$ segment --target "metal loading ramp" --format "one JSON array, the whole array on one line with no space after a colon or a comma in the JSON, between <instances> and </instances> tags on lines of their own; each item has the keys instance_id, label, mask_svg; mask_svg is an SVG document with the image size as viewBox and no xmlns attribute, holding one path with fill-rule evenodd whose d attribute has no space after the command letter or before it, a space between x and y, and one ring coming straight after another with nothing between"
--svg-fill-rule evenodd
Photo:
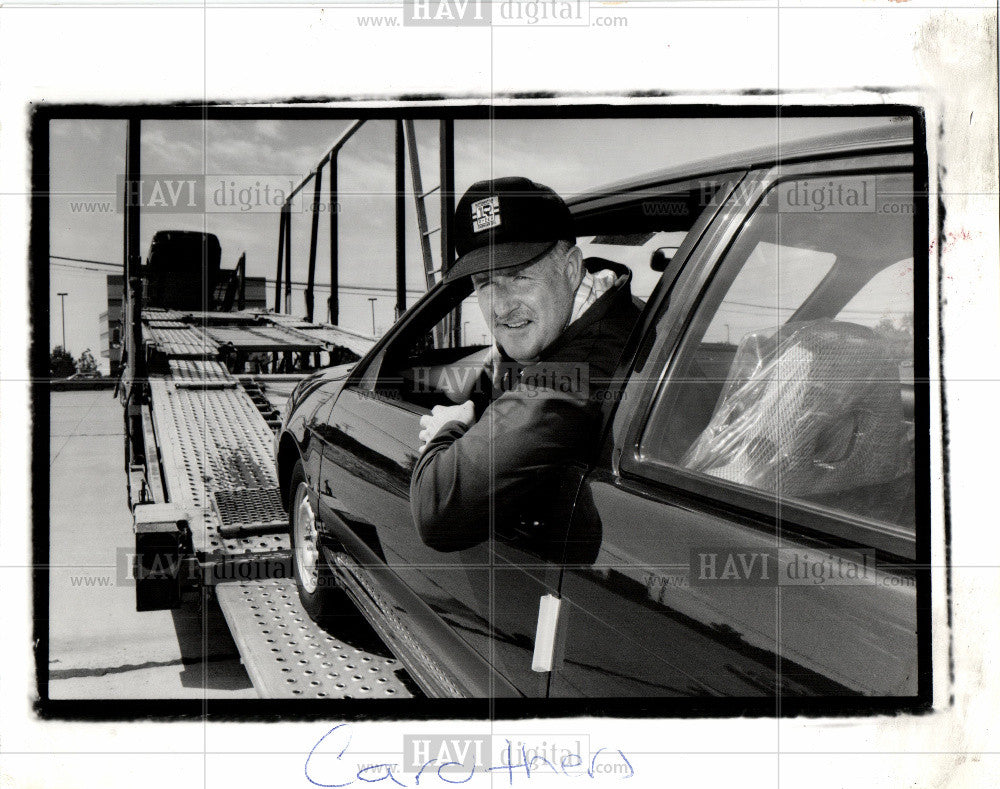
<instances>
[{"instance_id":1,"label":"metal loading ramp","mask_svg":"<svg viewBox=\"0 0 1000 789\"><path fill-rule=\"evenodd\" d=\"M152 392L152 418L160 452L160 460L168 498L188 513L193 549L200 554L256 555L288 550L287 521L282 512L272 448L273 432L247 392L222 364L204 361L195 366L174 366L171 377L149 381Z\"/></svg>"},{"instance_id":2,"label":"metal loading ramp","mask_svg":"<svg viewBox=\"0 0 1000 789\"><path fill-rule=\"evenodd\" d=\"M277 412L269 405L252 378L234 376L220 359L227 351L317 353L345 346L365 353L373 341L332 326L304 322L285 315L251 310L227 313L178 311L147 308L141 314L146 348L164 359L163 373L150 376L150 418L167 500L186 513L194 551L207 563L234 558L252 560L290 549L273 454L273 438Z\"/></svg>"},{"instance_id":3,"label":"metal loading ramp","mask_svg":"<svg viewBox=\"0 0 1000 789\"><path fill-rule=\"evenodd\" d=\"M294 582L286 578L256 581L219 583L215 588L218 601L238 646L243 664L258 694L263 698L411 698L420 694L399 663L358 617L344 615L343 622L332 626L340 632L331 633L314 623L302 608Z\"/></svg>"},{"instance_id":4,"label":"metal loading ramp","mask_svg":"<svg viewBox=\"0 0 1000 789\"><path fill-rule=\"evenodd\" d=\"M147 398L140 405L143 479L135 483L136 556L182 556L189 577L216 596L257 694L265 698L407 698L420 693L401 666L354 608L317 625L302 607L291 574L291 545L274 456L274 428L280 418L270 384L296 382L304 376L230 372L229 362L239 371L255 352L287 356L293 353L339 353L341 348L367 350L372 341L325 325L317 335L285 316L249 311L237 313L193 313L149 309L141 311L143 353L150 370ZM156 577L151 568L144 593L136 597L139 611L180 606L182 580Z\"/></svg>"}]
</instances>

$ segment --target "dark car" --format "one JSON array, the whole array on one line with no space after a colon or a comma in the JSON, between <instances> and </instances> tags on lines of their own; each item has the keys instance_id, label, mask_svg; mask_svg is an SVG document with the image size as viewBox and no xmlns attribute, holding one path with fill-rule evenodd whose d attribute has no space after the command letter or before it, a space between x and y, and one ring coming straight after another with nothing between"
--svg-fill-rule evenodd
<instances>
[{"instance_id":1,"label":"dark car","mask_svg":"<svg viewBox=\"0 0 1000 789\"><path fill-rule=\"evenodd\" d=\"M583 254L625 264L633 271L633 292L646 302L605 402L603 433L590 454L538 481L547 494L525 504L520 515L495 522L491 539L461 552L440 552L422 543L411 518L408 485L419 448L419 418L437 403L448 404L444 381L481 359L486 343L463 345L459 311L476 310L468 282L440 283L413 306L360 362L306 379L293 393L278 441L278 468L292 523L296 577L303 603L318 621L336 614L348 600L363 613L429 696L628 697L917 696L918 546L925 531L926 395L914 382L925 378L926 334L926 297L913 238L921 210L910 126L890 126L777 148L751 151L598 189L571 202Z\"/></svg>"}]
</instances>

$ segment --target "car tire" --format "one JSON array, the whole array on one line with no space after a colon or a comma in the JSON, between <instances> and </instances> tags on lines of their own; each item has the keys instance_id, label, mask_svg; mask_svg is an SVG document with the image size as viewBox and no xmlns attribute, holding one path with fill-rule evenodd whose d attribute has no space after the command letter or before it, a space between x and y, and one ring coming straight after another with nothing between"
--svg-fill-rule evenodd
<instances>
[{"instance_id":1,"label":"car tire","mask_svg":"<svg viewBox=\"0 0 1000 789\"><path fill-rule=\"evenodd\" d=\"M303 608L314 621L324 626L331 624L334 616L343 615L350 610L351 605L342 589L337 586L337 582L324 557L318 539L318 517L310 497L302 461L298 460L293 468L289 485L289 508L290 540L292 548L292 572Z\"/></svg>"}]
</instances>

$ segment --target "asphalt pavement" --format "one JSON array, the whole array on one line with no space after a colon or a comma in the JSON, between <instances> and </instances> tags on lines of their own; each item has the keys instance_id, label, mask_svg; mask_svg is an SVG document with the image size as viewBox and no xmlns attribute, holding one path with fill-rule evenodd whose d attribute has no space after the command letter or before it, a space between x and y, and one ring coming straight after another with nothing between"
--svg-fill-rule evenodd
<instances>
[{"instance_id":1,"label":"asphalt pavement","mask_svg":"<svg viewBox=\"0 0 1000 789\"><path fill-rule=\"evenodd\" d=\"M182 608L174 611L135 612L134 588L125 575L126 557L134 546L124 470L122 407L109 390L52 392L50 403L50 541L49 694L52 699L219 698L256 697L223 617L214 600L206 604L188 594Z\"/></svg>"}]
</instances>

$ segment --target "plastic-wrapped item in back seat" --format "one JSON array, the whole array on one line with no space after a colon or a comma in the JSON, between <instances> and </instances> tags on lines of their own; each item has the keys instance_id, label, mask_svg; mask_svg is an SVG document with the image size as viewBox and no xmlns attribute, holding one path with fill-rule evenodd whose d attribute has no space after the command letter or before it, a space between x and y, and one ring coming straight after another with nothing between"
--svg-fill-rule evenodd
<instances>
[{"instance_id":1,"label":"plastic-wrapped item in back seat","mask_svg":"<svg viewBox=\"0 0 1000 789\"><path fill-rule=\"evenodd\" d=\"M900 473L900 452L904 432L898 364L890 359L884 342L868 327L828 319L784 325L779 331L749 334L740 343L715 410L707 426L686 453L681 465L690 469L770 492L803 498L891 481Z\"/></svg>"}]
</instances>

